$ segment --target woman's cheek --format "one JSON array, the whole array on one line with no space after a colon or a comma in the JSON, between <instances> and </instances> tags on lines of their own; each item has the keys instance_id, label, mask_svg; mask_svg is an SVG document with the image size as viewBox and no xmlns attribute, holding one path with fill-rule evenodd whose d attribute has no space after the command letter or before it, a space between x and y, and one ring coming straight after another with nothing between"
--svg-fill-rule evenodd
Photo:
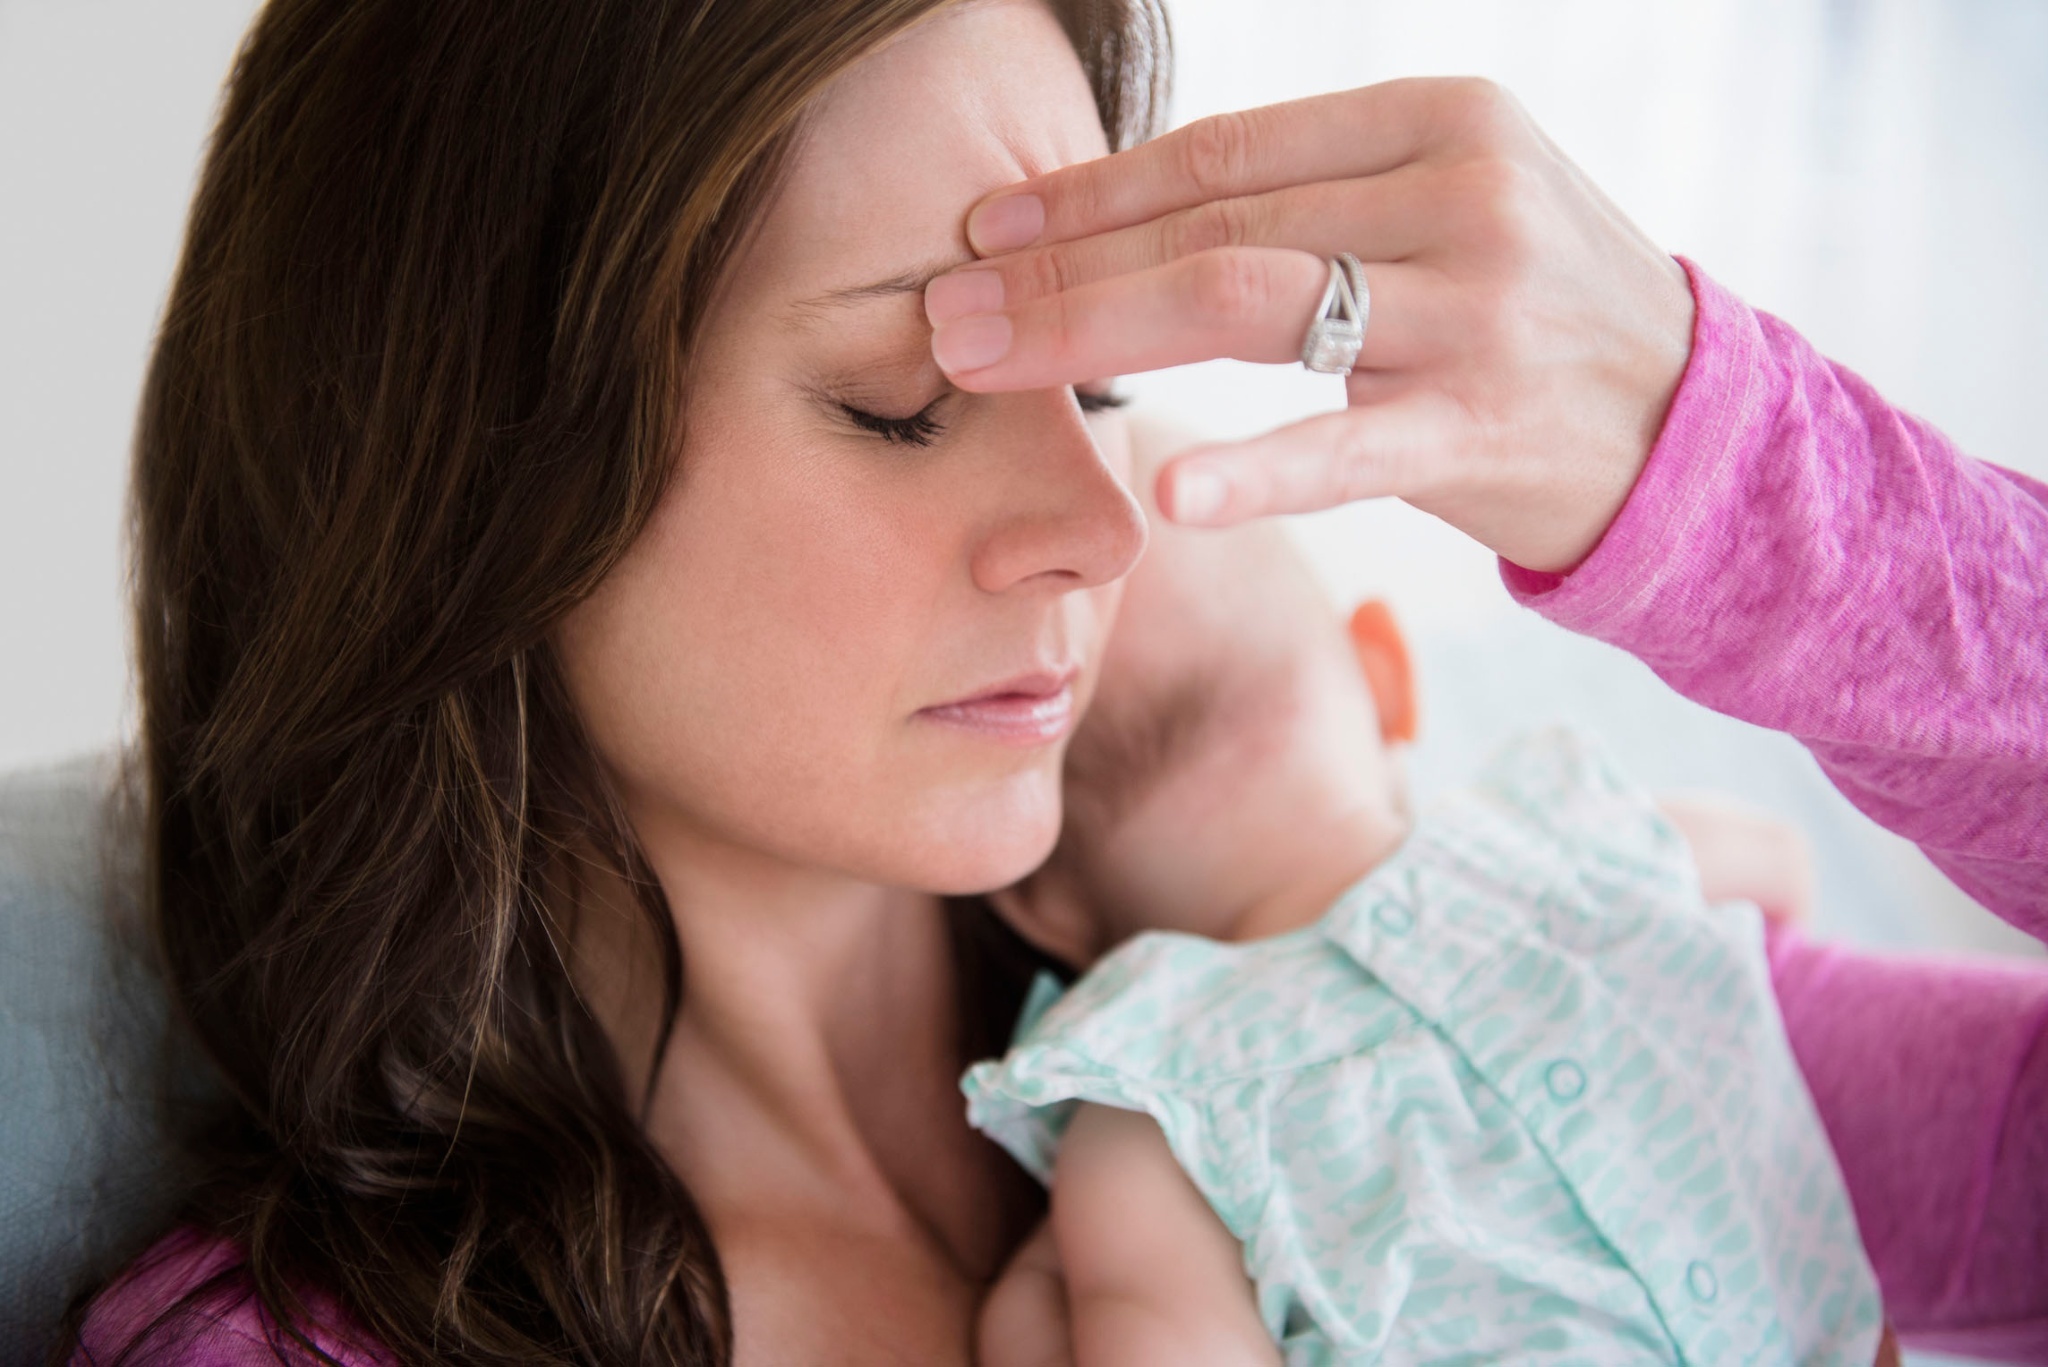
<instances>
[{"instance_id":1,"label":"woman's cheek","mask_svg":"<svg viewBox=\"0 0 2048 1367\"><path fill-rule=\"evenodd\" d=\"M982 891L1028 872L1050 849L1060 822L1059 745L1030 753L978 745L921 724L914 714L1015 665L1011 629L1030 630L1015 601L999 604L973 585L970 567L975 528L990 524L987 496L957 454L796 437L701 446L629 555L592 603L580 677L602 716L593 730L612 765L644 801L690 823L792 858L892 883L949 892ZM1066 639L1080 651L1091 690L1122 589L1116 582L1039 604L1066 619Z\"/></svg>"}]
</instances>

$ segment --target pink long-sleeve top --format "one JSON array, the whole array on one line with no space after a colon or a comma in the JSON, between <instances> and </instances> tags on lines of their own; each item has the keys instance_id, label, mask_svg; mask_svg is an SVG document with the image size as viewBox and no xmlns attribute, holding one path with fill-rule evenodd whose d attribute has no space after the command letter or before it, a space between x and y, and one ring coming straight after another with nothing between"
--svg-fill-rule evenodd
<instances>
[{"instance_id":1,"label":"pink long-sleeve top","mask_svg":"<svg viewBox=\"0 0 2048 1367\"><path fill-rule=\"evenodd\" d=\"M1693 354L1657 444L1627 504L1589 559L1563 577L1502 564L1509 590L1552 621L1635 653L1676 690L1716 710L1799 737L1842 792L1870 817L1914 841L1968 893L2036 938L2048 938L2048 485L1962 455L1935 429L1891 407L1859 377L1822 357L1782 321L1749 308L1687 262L1697 306ZM1780 935L1773 942L1774 976L1790 1037L1837 1151L1892 1318L1910 1344L2048 1364L2048 973L2033 964L1889 960Z\"/></svg>"},{"instance_id":2,"label":"pink long-sleeve top","mask_svg":"<svg viewBox=\"0 0 2048 1367\"><path fill-rule=\"evenodd\" d=\"M1510 589L1548 618L1636 653L1677 689L1712 708L1800 737L1846 794L1873 818L1914 840L1983 904L2037 936L2048 936L2048 487L1962 456L1936 431L1893 409L1857 377L1825 360L1780 321L1749 309L1688 264L1698 308L1693 354L1660 438L1628 503L1593 555L1565 577L1502 566ZM1773 973L1788 1031L1839 1158L1893 1321L1910 1343L2048 1365L2048 972L2030 964L1879 958L1781 933L1772 938ZM234 1257L228 1245L181 1230L95 1303L83 1339L98 1357ZM232 1281L166 1361L185 1367L237 1367L269 1361L276 1328ZM321 1345L349 1367L375 1367L337 1309L313 1300Z\"/></svg>"}]
</instances>

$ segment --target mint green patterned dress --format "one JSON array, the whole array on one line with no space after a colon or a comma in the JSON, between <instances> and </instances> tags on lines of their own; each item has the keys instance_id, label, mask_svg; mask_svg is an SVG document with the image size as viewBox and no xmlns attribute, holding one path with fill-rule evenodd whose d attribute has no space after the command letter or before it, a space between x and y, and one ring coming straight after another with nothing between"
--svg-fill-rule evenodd
<instances>
[{"instance_id":1,"label":"mint green patterned dress","mask_svg":"<svg viewBox=\"0 0 2048 1367\"><path fill-rule=\"evenodd\" d=\"M1063 1127L1081 1100L1152 1114L1187 1173L1241 1244L1263 1318L1291 1364L1801 1363L1871 1367L1882 1328L1879 1297L1832 1153L1792 1057L1771 991L1757 911L1743 903L1707 908L1684 840L1582 740L1549 731L1513 745L1472 789L1422 819L1407 844L1306 929L1243 945L1151 932L1120 946L1063 995L1045 978L1006 1058L976 1065L963 1080L971 1121L1048 1181Z\"/></svg>"}]
</instances>

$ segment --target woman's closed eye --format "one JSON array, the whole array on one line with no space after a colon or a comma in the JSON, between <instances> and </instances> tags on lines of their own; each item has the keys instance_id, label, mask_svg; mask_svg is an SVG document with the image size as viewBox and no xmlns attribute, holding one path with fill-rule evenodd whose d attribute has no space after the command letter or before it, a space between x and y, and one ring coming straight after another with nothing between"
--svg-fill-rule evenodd
<instances>
[{"instance_id":1,"label":"woman's closed eye","mask_svg":"<svg viewBox=\"0 0 2048 1367\"><path fill-rule=\"evenodd\" d=\"M839 407L854 426L879 436L889 443L923 447L933 444L944 433L945 425L934 414L947 396L943 395L919 411L904 417L890 417L868 411L841 401ZM1084 413L1092 415L1125 406L1129 398L1106 391L1100 392L1075 389L1075 398Z\"/></svg>"},{"instance_id":2,"label":"woman's closed eye","mask_svg":"<svg viewBox=\"0 0 2048 1367\"><path fill-rule=\"evenodd\" d=\"M887 442L923 447L930 445L945 429L933 413L944 400L942 396L908 417L894 418L872 413L841 401L840 406L846 416L857 427L880 436Z\"/></svg>"}]
</instances>

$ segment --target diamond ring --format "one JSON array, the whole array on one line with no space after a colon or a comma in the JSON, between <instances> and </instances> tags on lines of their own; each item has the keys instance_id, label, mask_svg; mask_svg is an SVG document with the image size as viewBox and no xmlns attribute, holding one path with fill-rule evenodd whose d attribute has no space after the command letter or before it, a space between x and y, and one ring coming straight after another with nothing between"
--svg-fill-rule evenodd
<instances>
[{"instance_id":1,"label":"diamond ring","mask_svg":"<svg viewBox=\"0 0 2048 1367\"><path fill-rule=\"evenodd\" d=\"M1370 293L1362 266L1357 257L1347 252L1331 257L1329 283L1303 341L1300 360L1310 371L1347 376L1357 361L1370 315Z\"/></svg>"}]
</instances>

